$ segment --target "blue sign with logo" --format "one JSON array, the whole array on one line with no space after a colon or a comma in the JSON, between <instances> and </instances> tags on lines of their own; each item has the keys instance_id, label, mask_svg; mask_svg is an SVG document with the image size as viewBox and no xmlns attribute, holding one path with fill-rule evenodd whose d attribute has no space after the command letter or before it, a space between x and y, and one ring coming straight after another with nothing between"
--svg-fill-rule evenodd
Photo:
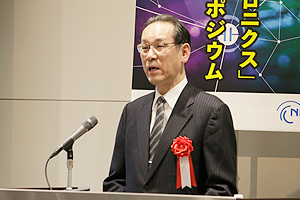
<instances>
[{"instance_id":1,"label":"blue sign with logo","mask_svg":"<svg viewBox=\"0 0 300 200\"><path fill-rule=\"evenodd\" d=\"M277 111L281 112L280 113L280 120L285 122L289 124L293 124L295 120L300 119L300 103L295 101L284 101L279 107L278 105Z\"/></svg>"}]
</instances>

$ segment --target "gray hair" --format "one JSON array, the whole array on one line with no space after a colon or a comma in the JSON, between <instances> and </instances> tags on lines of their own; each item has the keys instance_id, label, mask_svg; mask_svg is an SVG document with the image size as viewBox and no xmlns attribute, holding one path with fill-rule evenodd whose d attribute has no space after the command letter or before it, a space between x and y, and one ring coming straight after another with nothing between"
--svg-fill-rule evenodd
<instances>
[{"instance_id":1,"label":"gray hair","mask_svg":"<svg viewBox=\"0 0 300 200\"><path fill-rule=\"evenodd\" d=\"M171 15L167 14L160 14L162 15L157 15L150 18L149 18L145 24L145 28L151 24L155 22L169 22L173 24L174 26L174 40L176 45L181 44L188 43L191 47L191 39L190 34L187 28L175 17Z\"/></svg>"}]
</instances>

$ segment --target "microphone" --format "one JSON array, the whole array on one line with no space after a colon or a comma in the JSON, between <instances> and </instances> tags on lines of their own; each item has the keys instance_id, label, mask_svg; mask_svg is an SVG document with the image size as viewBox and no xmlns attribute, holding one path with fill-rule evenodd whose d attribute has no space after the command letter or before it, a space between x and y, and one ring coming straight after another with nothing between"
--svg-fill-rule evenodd
<instances>
[{"instance_id":1,"label":"microphone","mask_svg":"<svg viewBox=\"0 0 300 200\"><path fill-rule=\"evenodd\" d=\"M59 146L54 151L50 156L49 159L50 159L57 155L64 149L64 150L68 150L68 148L70 148L75 141L76 140L95 126L98 122L97 118L93 116L91 116L83 122L79 128L75 130L69 138L68 138Z\"/></svg>"}]
</instances>

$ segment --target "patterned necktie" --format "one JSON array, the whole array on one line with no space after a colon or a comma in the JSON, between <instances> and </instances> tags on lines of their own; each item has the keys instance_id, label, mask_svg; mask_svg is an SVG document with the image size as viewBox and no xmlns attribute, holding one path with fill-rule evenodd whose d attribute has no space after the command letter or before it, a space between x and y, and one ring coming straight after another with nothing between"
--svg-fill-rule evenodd
<instances>
[{"instance_id":1,"label":"patterned necktie","mask_svg":"<svg viewBox=\"0 0 300 200\"><path fill-rule=\"evenodd\" d=\"M150 141L149 150L150 148L149 155L149 164L151 164L153 160L156 146L158 145L160 138L161 135L163 131L164 125L164 111L165 113L164 107L165 99L161 96L160 96L157 101L158 103L157 107L155 120L154 125L150 134Z\"/></svg>"}]
</instances>

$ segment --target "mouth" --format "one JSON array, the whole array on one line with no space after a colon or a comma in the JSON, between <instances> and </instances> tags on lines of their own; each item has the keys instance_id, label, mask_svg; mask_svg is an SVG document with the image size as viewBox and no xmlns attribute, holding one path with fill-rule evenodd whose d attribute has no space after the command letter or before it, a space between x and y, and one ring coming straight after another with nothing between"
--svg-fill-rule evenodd
<instances>
[{"instance_id":1,"label":"mouth","mask_svg":"<svg viewBox=\"0 0 300 200\"><path fill-rule=\"evenodd\" d=\"M149 67L148 70L150 71L154 71L160 69L157 67Z\"/></svg>"}]
</instances>

